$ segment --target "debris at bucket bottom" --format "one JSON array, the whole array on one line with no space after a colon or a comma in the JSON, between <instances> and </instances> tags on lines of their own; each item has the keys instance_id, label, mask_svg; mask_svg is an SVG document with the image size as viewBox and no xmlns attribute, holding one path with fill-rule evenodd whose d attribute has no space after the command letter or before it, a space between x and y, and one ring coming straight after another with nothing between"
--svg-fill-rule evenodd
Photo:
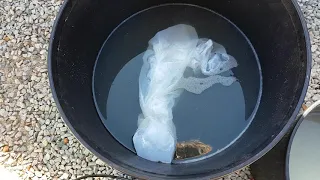
<instances>
[{"instance_id":1,"label":"debris at bucket bottom","mask_svg":"<svg viewBox=\"0 0 320 180\"><path fill-rule=\"evenodd\" d=\"M197 140L192 141L177 143L174 159L179 160L196 157L207 154L212 151L212 147Z\"/></svg>"},{"instance_id":2,"label":"debris at bucket bottom","mask_svg":"<svg viewBox=\"0 0 320 180\"><path fill-rule=\"evenodd\" d=\"M138 155L143 158L156 162L171 163L175 153L177 141L176 136L176 129L173 120L172 108L175 104L175 99L178 98L184 89L191 93L200 94L214 84L219 83L227 87L237 80L234 76L225 77L218 74L229 70L237 66L237 62L233 57L228 54L223 46L208 39L199 39L196 31L192 26L180 24L168 28L157 33L149 42L149 48L145 51L143 59L143 65L141 69L139 80L139 98L142 111L138 118L138 128L133 137L134 146ZM186 72L187 68L192 70L187 77Z\"/></svg>"}]
</instances>

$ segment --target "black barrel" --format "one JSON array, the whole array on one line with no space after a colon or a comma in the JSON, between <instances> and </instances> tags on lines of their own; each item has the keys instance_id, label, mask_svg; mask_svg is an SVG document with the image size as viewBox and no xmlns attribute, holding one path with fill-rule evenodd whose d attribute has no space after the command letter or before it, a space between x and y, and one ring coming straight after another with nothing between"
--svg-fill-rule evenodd
<instances>
[{"instance_id":1,"label":"black barrel","mask_svg":"<svg viewBox=\"0 0 320 180\"><path fill-rule=\"evenodd\" d=\"M232 172L250 164L257 160L275 146L293 123L298 113L305 96L310 76L311 62L310 42L306 26L296 1L287 0L159 0L65 0L53 27L48 58L50 84L55 101L64 120L79 141L98 157L115 168L135 177L146 179L203 179L216 178ZM216 12L232 22L244 33L254 48L260 62L263 80L262 85L262 94L259 107L253 120L249 127L240 138L229 147L221 152L209 158L191 163L177 164L163 164L148 161L139 157L133 152L121 145L110 133L105 127L100 118L95 105L92 89L93 70L99 52L108 36L125 20L135 14L149 8L166 4L186 5L201 7ZM116 58L112 63L116 65L128 63ZM151 23L144 26L151 28L155 26ZM175 18L168 18L168 21L175 21ZM138 117L133 117L131 121L136 121ZM205 17L198 21L205 22ZM110 68L113 72L118 70ZM141 42L146 47L146 42ZM245 64L239 65L244 68ZM109 75L115 76L114 72ZM160 18L163 13L159 13Z\"/></svg>"}]
</instances>

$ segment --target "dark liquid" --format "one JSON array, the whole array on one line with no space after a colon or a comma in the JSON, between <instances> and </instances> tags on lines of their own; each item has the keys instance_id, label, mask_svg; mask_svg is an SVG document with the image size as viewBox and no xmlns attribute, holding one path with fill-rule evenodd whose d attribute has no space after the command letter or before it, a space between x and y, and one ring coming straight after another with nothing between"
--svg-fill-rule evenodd
<instances>
[{"instance_id":1,"label":"dark liquid","mask_svg":"<svg viewBox=\"0 0 320 180\"><path fill-rule=\"evenodd\" d=\"M210 152L202 156L197 156L196 160L210 156L223 150L233 143L246 129L250 125L258 106L261 94L261 75L259 63L253 48L248 40L238 28L226 19L211 11L199 7L187 5L165 5L143 11L123 22L109 37L102 48L97 60L94 77L93 86L94 97L97 105L97 109L103 123L112 135L127 148L134 152L132 138L137 128L137 122L138 116L141 112L139 101L138 79L142 65L142 54L148 45L148 41L159 31L174 25L184 23L195 27L200 38L209 38L223 45L229 54L237 59L239 66L221 75L228 76L232 74L240 80L230 86L223 86L217 83L199 95L193 94L185 91L176 101L176 105L173 110L173 121L176 127L177 137L178 142L198 141L211 147Z\"/></svg>"}]
</instances>

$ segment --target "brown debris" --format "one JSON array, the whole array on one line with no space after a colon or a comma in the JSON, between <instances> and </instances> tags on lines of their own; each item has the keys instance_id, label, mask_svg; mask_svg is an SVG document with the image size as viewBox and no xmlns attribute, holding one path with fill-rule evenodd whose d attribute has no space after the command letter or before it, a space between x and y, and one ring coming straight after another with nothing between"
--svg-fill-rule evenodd
<instances>
[{"instance_id":1,"label":"brown debris","mask_svg":"<svg viewBox=\"0 0 320 180\"><path fill-rule=\"evenodd\" d=\"M68 144L69 141L67 137L66 136L63 140L63 142L65 145Z\"/></svg>"},{"instance_id":2,"label":"brown debris","mask_svg":"<svg viewBox=\"0 0 320 180\"><path fill-rule=\"evenodd\" d=\"M2 39L5 40L7 43L10 39L10 37L6 36Z\"/></svg>"},{"instance_id":3,"label":"brown debris","mask_svg":"<svg viewBox=\"0 0 320 180\"><path fill-rule=\"evenodd\" d=\"M203 155L209 153L211 150L212 152L212 147L199 141L200 140L192 140L194 141L183 142L177 143L175 155L175 159L179 159L177 160L183 159L195 157Z\"/></svg>"},{"instance_id":4,"label":"brown debris","mask_svg":"<svg viewBox=\"0 0 320 180\"><path fill-rule=\"evenodd\" d=\"M305 111L309 108L304 104L302 104L302 108L304 112Z\"/></svg>"},{"instance_id":5,"label":"brown debris","mask_svg":"<svg viewBox=\"0 0 320 180\"><path fill-rule=\"evenodd\" d=\"M10 146L6 145L4 146L2 151L5 152L9 152L9 147Z\"/></svg>"}]
</instances>

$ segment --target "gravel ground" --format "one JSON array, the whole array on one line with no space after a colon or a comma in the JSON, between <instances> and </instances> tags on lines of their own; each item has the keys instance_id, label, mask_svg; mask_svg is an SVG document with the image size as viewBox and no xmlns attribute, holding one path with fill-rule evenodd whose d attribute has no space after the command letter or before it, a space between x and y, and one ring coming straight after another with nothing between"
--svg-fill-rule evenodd
<instances>
[{"instance_id":1,"label":"gravel ground","mask_svg":"<svg viewBox=\"0 0 320 180\"><path fill-rule=\"evenodd\" d=\"M118 171L105 164L82 146L73 136L61 119L51 95L48 80L46 59L50 32L55 16L63 1L59 0L2 0L0 4L0 135L0 174L9 171L19 179L72 179L86 174L103 173L127 177ZM320 71L320 41L319 37L320 17L320 0L298 0L305 15L310 33L312 44L313 59L312 80L306 98L306 104L310 105L320 98L320 79L317 75ZM251 180L249 169L246 168L219 180Z\"/></svg>"}]
</instances>

